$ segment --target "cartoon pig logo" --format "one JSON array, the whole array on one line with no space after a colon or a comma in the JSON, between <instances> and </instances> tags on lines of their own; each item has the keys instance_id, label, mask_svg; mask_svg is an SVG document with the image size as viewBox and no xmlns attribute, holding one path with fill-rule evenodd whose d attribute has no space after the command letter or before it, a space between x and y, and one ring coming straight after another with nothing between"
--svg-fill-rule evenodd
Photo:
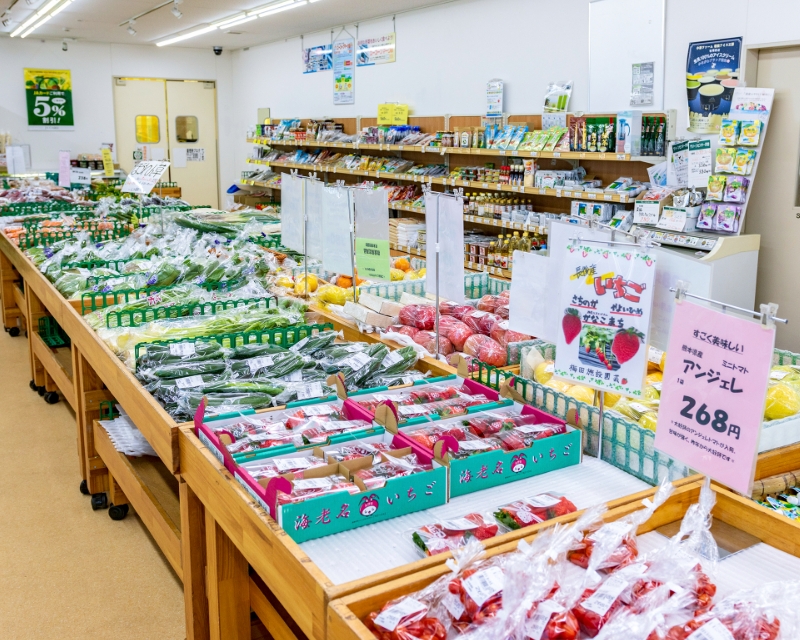
<instances>
[{"instance_id":1,"label":"cartoon pig logo","mask_svg":"<svg viewBox=\"0 0 800 640\"><path fill-rule=\"evenodd\" d=\"M361 515L368 517L374 514L378 510L379 504L378 498L375 494L371 494L371 495L363 497L360 503L359 511Z\"/></svg>"},{"instance_id":2,"label":"cartoon pig logo","mask_svg":"<svg viewBox=\"0 0 800 640\"><path fill-rule=\"evenodd\" d=\"M527 463L526 455L523 453L513 456L511 464L511 469L513 473L519 473L523 471L526 467Z\"/></svg>"}]
</instances>

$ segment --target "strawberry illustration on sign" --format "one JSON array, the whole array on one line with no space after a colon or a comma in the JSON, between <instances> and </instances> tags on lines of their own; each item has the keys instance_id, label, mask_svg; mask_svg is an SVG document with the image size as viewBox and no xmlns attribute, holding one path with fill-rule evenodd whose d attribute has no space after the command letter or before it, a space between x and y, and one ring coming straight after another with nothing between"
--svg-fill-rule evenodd
<instances>
[{"instance_id":1,"label":"strawberry illustration on sign","mask_svg":"<svg viewBox=\"0 0 800 640\"><path fill-rule=\"evenodd\" d=\"M632 359L637 354L644 335L633 327L619 330L615 335L611 346L611 350L619 363L622 364Z\"/></svg>"},{"instance_id":2,"label":"strawberry illustration on sign","mask_svg":"<svg viewBox=\"0 0 800 640\"><path fill-rule=\"evenodd\" d=\"M579 312L575 309L571 308L566 308L564 316L562 320L562 328L567 345L570 344L581 332L582 325Z\"/></svg>"}]
</instances>

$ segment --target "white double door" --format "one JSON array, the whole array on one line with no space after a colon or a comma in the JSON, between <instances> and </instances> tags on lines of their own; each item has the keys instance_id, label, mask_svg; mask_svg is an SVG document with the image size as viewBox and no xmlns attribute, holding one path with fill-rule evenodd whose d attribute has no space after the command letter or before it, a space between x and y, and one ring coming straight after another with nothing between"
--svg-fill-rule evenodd
<instances>
[{"instance_id":1,"label":"white double door","mask_svg":"<svg viewBox=\"0 0 800 640\"><path fill-rule=\"evenodd\" d=\"M216 208L219 201L217 145L216 91L214 82L132 78L114 78L114 91L117 159L123 171L130 172L135 162L141 159L167 159L172 164L161 180L175 182L182 188L182 198L193 205L209 205Z\"/></svg>"}]
</instances>

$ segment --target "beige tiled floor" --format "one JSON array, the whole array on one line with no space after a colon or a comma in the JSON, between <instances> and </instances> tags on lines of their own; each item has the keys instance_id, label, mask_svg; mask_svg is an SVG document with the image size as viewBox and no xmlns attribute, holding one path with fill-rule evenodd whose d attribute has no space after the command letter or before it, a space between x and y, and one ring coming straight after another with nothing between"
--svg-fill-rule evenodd
<instances>
[{"instance_id":1,"label":"beige tiled floor","mask_svg":"<svg viewBox=\"0 0 800 640\"><path fill-rule=\"evenodd\" d=\"M133 511L124 521L111 521L106 511L91 511L89 497L80 494L75 418L66 402L50 405L28 387L30 378L26 337L12 338L0 330L0 450L3 459L0 468L0 638L7 640L54 638L62 639L180 640L185 637L182 585Z\"/></svg>"}]
</instances>

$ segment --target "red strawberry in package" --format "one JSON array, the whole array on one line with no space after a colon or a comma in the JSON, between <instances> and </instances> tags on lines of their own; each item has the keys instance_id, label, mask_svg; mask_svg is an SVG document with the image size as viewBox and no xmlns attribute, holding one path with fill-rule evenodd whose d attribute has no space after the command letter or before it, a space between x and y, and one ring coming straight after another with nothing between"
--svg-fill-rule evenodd
<instances>
[{"instance_id":1,"label":"red strawberry in package","mask_svg":"<svg viewBox=\"0 0 800 640\"><path fill-rule=\"evenodd\" d=\"M467 438L466 429L458 425L433 425L411 431L403 432L405 436L415 441L427 449L433 450L435 443L442 439L446 436L450 436L459 441L465 441Z\"/></svg>"},{"instance_id":2,"label":"red strawberry in package","mask_svg":"<svg viewBox=\"0 0 800 640\"><path fill-rule=\"evenodd\" d=\"M436 311L434 306L428 305L407 305L400 310L399 319L401 324L422 330L433 331L435 324L435 319Z\"/></svg>"},{"instance_id":3,"label":"red strawberry in package","mask_svg":"<svg viewBox=\"0 0 800 640\"><path fill-rule=\"evenodd\" d=\"M565 497L556 495L552 493L544 493L531 497L516 501L501 507L495 514L496 519L511 530L519 529L559 517L577 511L577 507Z\"/></svg>"},{"instance_id":4,"label":"red strawberry in package","mask_svg":"<svg viewBox=\"0 0 800 640\"><path fill-rule=\"evenodd\" d=\"M504 450L509 451L514 451L529 448L536 441L555 435L566 433L566 426L562 424L539 424L535 425L527 425L499 432L497 437L502 441Z\"/></svg>"},{"instance_id":5,"label":"red strawberry in package","mask_svg":"<svg viewBox=\"0 0 800 640\"><path fill-rule=\"evenodd\" d=\"M465 545L470 538L483 540L495 537L500 529L494 520L479 513L471 513L461 518L443 521L427 525L414 530L412 537L414 542L428 557L456 549Z\"/></svg>"},{"instance_id":6,"label":"red strawberry in package","mask_svg":"<svg viewBox=\"0 0 800 640\"><path fill-rule=\"evenodd\" d=\"M534 414L514 414L510 412L495 411L497 412L485 412L463 422L475 436L482 437L496 435L504 431L516 431L520 434L530 434L536 436L532 439L539 439L567 432L564 424L549 424L541 423L541 418Z\"/></svg>"},{"instance_id":7,"label":"red strawberry in package","mask_svg":"<svg viewBox=\"0 0 800 640\"><path fill-rule=\"evenodd\" d=\"M443 419L464 415L468 412L469 407L488 403L489 399L485 396L481 395L463 396L431 403L427 404L417 404L401 406L397 409L402 421L417 417L427 415L437 415Z\"/></svg>"},{"instance_id":8,"label":"red strawberry in package","mask_svg":"<svg viewBox=\"0 0 800 640\"><path fill-rule=\"evenodd\" d=\"M313 498L332 493L341 492L347 492L352 495L360 492L360 490L356 485L340 475L333 475L328 477L307 479L295 479L292 484L292 492L289 494L278 491L277 498L277 504L282 505L304 501L308 499Z\"/></svg>"}]
</instances>

